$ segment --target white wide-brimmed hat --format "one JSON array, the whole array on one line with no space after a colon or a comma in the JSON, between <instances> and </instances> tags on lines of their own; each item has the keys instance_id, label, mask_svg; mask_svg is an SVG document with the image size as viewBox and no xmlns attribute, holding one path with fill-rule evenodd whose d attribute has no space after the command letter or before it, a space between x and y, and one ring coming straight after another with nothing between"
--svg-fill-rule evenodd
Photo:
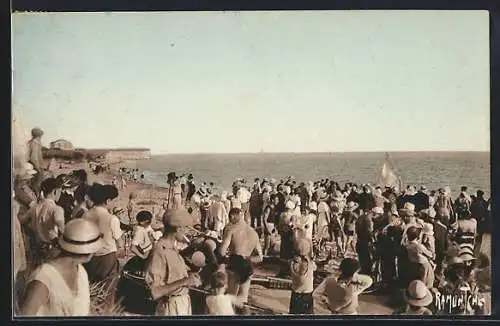
<instances>
[{"instance_id":1,"label":"white wide-brimmed hat","mask_svg":"<svg viewBox=\"0 0 500 326\"><path fill-rule=\"evenodd\" d=\"M99 250L103 246L102 236L97 225L94 223L85 219L76 219L68 222L65 227L63 236L59 238L58 242L61 249L67 252L75 254L93 254Z\"/></svg>"},{"instance_id":2,"label":"white wide-brimmed hat","mask_svg":"<svg viewBox=\"0 0 500 326\"><path fill-rule=\"evenodd\" d=\"M418 280L413 280L409 285L407 289L404 293L404 298L407 303L413 306L421 307L425 307L432 303L433 299L432 294L422 281Z\"/></svg>"},{"instance_id":3,"label":"white wide-brimmed hat","mask_svg":"<svg viewBox=\"0 0 500 326\"><path fill-rule=\"evenodd\" d=\"M383 214L384 212L383 208L381 207L380 207L377 206L373 207L371 211L376 214Z\"/></svg>"}]
</instances>

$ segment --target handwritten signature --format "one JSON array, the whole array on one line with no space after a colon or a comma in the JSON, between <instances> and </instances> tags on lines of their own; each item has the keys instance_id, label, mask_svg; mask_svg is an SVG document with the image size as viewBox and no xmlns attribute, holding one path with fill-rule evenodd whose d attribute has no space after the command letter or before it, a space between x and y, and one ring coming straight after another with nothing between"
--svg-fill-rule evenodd
<instances>
[{"instance_id":1,"label":"handwritten signature","mask_svg":"<svg viewBox=\"0 0 500 326\"><path fill-rule=\"evenodd\" d=\"M464 312L474 309L475 306L481 308L485 303L485 298L479 296L468 291L464 291L459 294L443 294L437 291L434 294L435 298L434 302L435 306L438 311L446 311L450 314L458 308L461 309L463 308Z\"/></svg>"}]
</instances>

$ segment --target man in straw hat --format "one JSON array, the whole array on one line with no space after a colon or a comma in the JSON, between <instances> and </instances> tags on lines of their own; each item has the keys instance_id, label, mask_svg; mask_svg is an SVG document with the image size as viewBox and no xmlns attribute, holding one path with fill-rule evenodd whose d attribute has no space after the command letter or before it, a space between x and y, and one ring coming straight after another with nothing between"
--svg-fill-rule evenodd
<instances>
[{"instance_id":1,"label":"man in straw hat","mask_svg":"<svg viewBox=\"0 0 500 326\"><path fill-rule=\"evenodd\" d=\"M40 128L36 127L31 130L32 139L28 142L28 149L27 156L28 162L32 164L37 173L33 179L32 187L36 194L39 195L41 183L43 179L43 161L42 146L41 139L44 133Z\"/></svg>"},{"instance_id":2,"label":"man in straw hat","mask_svg":"<svg viewBox=\"0 0 500 326\"><path fill-rule=\"evenodd\" d=\"M95 252L99 250L102 245L102 237L97 226L92 222L82 219L76 219L67 223L63 236L59 239L58 244L61 252L57 257L42 265L35 271L26 287L25 299L21 307L21 315L26 316L68 317L75 316L88 316L90 311L89 280L85 269L82 264L87 263Z\"/></svg>"},{"instance_id":3,"label":"man in straw hat","mask_svg":"<svg viewBox=\"0 0 500 326\"><path fill-rule=\"evenodd\" d=\"M153 247L147 267L145 279L146 283L150 289L152 298L157 302L156 315L165 316L192 315L192 308L188 287L196 287L201 285L201 281L198 273L190 273L189 269L180 253L183 247L182 243L185 242L185 228L193 224L193 217L183 208L174 209L170 209L165 212L163 219L164 227L164 234Z\"/></svg>"},{"instance_id":4,"label":"man in straw hat","mask_svg":"<svg viewBox=\"0 0 500 326\"><path fill-rule=\"evenodd\" d=\"M261 246L257 232L248 224L244 221L243 212L237 208L232 208L229 213L229 218L230 222L224 231L223 240L220 249L220 253L222 257L228 257L227 265L228 281L228 293L242 297L247 303L250 287L252 270L250 264L260 263L263 259L263 255Z\"/></svg>"},{"instance_id":5,"label":"man in straw hat","mask_svg":"<svg viewBox=\"0 0 500 326\"><path fill-rule=\"evenodd\" d=\"M413 280L405 291L403 295L405 301L407 305L401 309L395 312L395 314L402 315L432 315L432 311L426 307L430 305L433 301L433 297L431 292L425 285L422 281L418 280Z\"/></svg>"}]
</instances>

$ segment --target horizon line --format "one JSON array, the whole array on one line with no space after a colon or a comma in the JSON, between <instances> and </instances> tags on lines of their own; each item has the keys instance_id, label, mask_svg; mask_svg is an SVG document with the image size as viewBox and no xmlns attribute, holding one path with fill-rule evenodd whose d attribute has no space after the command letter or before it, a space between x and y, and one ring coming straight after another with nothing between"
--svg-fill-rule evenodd
<instances>
[{"instance_id":1,"label":"horizon line","mask_svg":"<svg viewBox=\"0 0 500 326\"><path fill-rule=\"evenodd\" d=\"M345 153L347 154L366 153L430 153L438 152L445 153L491 153L491 150L393 150L395 151L385 150L376 151L370 150L372 151L316 151L312 152L300 151L296 152L292 151L262 152L197 152L155 152L151 151L151 156L160 155L211 155L250 154L256 154L260 155L273 154L330 154L328 153L336 154L340 154Z\"/></svg>"}]
</instances>

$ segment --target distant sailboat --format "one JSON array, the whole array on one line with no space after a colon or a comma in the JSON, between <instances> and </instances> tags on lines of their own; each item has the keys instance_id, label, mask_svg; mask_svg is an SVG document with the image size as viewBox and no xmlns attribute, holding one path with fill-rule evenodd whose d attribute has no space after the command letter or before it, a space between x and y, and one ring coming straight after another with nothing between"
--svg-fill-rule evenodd
<instances>
[{"instance_id":1,"label":"distant sailboat","mask_svg":"<svg viewBox=\"0 0 500 326\"><path fill-rule=\"evenodd\" d=\"M392 165L389 159L389 154L385 152L386 158L385 156L385 161L382 166L381 172L379 176L377 184L382 187L395 187L401 189L402 189L402 181L400 177L397 177L395 173Z\"/></svg>"},{"instance_id":2,"label":"distant sailboat","mask_svg":"<svg viewBox=\"0 0 500 326\"><path fill-rule=\"evenodd\" d=\"M261 146L260 154L263 154L264 152L263 146Z\"/></svg>"}]
</instances>

